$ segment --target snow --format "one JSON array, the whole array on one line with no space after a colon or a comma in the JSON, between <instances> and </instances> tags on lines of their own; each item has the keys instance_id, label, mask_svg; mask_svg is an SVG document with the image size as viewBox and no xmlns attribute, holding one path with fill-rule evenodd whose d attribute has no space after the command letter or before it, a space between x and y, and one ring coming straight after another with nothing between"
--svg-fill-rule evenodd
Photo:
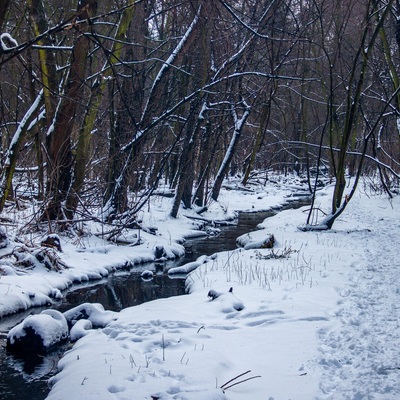
<instances>
[{"instance_id":1,"label":"snow","mask_svg":"<svg viewBox=\"0 0 400 400\"><path fill-rule=\"evenodd\" d=\"M93 324L90 320L82 319L77 321L76 322L73 326L70 331L70 339L73 343L74 342L87 335L92 328L93 328Z\"/></svg>"},{"instance_id":2,"label":"snow","mask_svg":"<svg viewBox=\"0 0 400 400\"><path fill-rule=\"evenodd\" d=\"M182 266L172 268L168 270L168 274L170 275L187 274L195 270L196 269L208 260L208 256L203 255L199 257L198 257L196 261L190 262Z\"/></svg>"},{"instance_id":3,"label":"snow","mask_svg":"<svg viewBox=\"0 0 400 400\"><path fill-rule=\"evenodd\" d=\"M8 51L18 47L18 42L8 33L2 33L0 36L0 47L1 47L3 51Z\"/></svg>"},{"instance_id":4,"label":"snow","mask_svg":"<svg viewBox=\"0 0 400 400\"><path fill-rule=\"evenodd\" d=\"M84 303L79 306L73 308L65 312L64 316L68 322L74 326L78 322L83 318L86 320L91 322L92 326L97 327L104 327L114 319L115 313L111 311L105 310L101 304L97 303Z\"/></svg>"},{"instance_id":5,"label":"snow","mask_svg":"<svg viewBox=\"0 0 400 400\"><path fill-rule=\"evenodd\" d=\"M112 313L92 305L102 317L102 328L90 329L89 322L78 322L76 342L60 361L47 400L115 398L119 399L185 399L192 400L305 399L379 399L392 400L400 398L399 355L400 331L399 235L400 197L389 200L382 195L370 192L365 184L361 186L330 231L302 231L297 228L305 223L308 207L281 211L261 224L262 229L251 233L251 243L261 243L269 233L275 237L274 249L241 249L201 257L192 265L182 266L185 273L191 270L186 280L189 295L153 301ZM170 257L182 254L184 238L196 229L196 222L188 218L190 210L184 210L177 220L167 217L171 199L157 198L141 217L150 226L159 227L156 236L141 231L142 244L137 246L118 246L107 244L95 235L73 242L61 237L63 252L60 256L69 268L56 273L36 268L28 271L2 275L0 281L0 315L21 308L27 308L50 297L51 290L64 290L73 282L106 275L125 263L133 264L154 259L155 245L162 245ZM214 204L201 216L211 221L229 217L238 211L253 211L277 208L292 199L303 185L289 180L259 186L253 192L236 190L234 185L222 191L220 201ZM320 209L329 210L333 185L320 190L315 205Z\"/></svg>"},{"instance_id":6,"label":"snow","mask_svg":"<svg viewBox=\"0 0 400 400\"><path fill-rule=\"evenodd\" d=\"M43 90L41 90L33 103L20 122L16 131L14 134L10 144L8 148L9 149L6 155L6 159L4 165L9 166L11 162L10 157L15 150L15 148L21 137L26 126L33 115L40 106L43 96ZM4 182L0 185L4 186ZM3 35L7 35L2 33L1 38Z\"/></svg>"},{"instance_id":7,"label":"snow","mask_svg":"<svg viewBox=\"0 0 400 400\"><path fill-rule=\"evenodd\" d=\"M9 331L8 336L10 343L14 344L17 340L22 338L27 335L27 332L31 329L42 339L43 345L46 349L63 340L65 340L68 336L68 329L67 322L63 314L56 310L49 309L41 312L40 314L27 317L23 322L14 327Z\"/></svg>"}]
</instances>

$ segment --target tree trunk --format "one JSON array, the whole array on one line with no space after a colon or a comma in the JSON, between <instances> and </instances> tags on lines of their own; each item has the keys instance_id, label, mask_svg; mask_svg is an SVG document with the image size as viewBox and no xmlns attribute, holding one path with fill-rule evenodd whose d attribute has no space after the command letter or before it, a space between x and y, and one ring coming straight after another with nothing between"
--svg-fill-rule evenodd
<instances>
[{"instance_id":1,"label":"tree trunk","mask_svg":"<svg viewBox=\"0 0 400 400\"><path fill-rule=\"evenodd\" d=\"M43 91L41 91L31 106L22 119L12 139L7 152L5 162L2 170L0 174L0 212L3 211L5 203L10 193L12 186L12 180L14 173L18 156L24 142L26 134L31 123L38 115L43 98Z\"/></svg>"},{"instance_id":2,"label":"tree trunk","mask_svg":"<svg viewBox=\"0 0 400 400\"><path fill-rule=\"evenodd\" d=\"M10 1L8 0L2 0L0 3L0 31L2 31L2 27L6 18Z\"/></svg>"},{"instance_id":3,"label":"tree trunk","mask_svg":"<svg viewBox=\"0 0 400 400\"><path fill-rule=\"evenodd\" d=\"M263 141L263 138L269 122L271 106L272 96L272 91L267 103L264 103L262 106L260 120L260 125L258 129L256 137L255 142L252 149L249 160L245 168L244 176L241 183L245 186L246 185L255 162L258 151L259 151Z\"/></svg>"},{"instance_id":4,"label":"tree trunk","mask_svg":"<svg viewBox=\"0 0 400 400\"><path fill-rule=\"evenodd\" d=\"M107 173L107 185L103 200L105 218L112 219L126 211L128 206L128 178L139 140L129 151L125 147L139 131L139 123L144 105L144 82L146 78L145 69L140 66L146 57L146 39L148 35L147 19L152 9L151 4L142 2L135 5L135 20L132 11L121 20L121 27L120 34L117 40L122 42L127 41L142 45L137 47L129 46L125 46L120 51L123 60L129 62L138 61L139 66L134 65L124 68L121 75L125 75L122 82L117 81L113 86L117 96L115 100L111 99L113 109L110 114L110 130L109 167ZM119 55L115 57L116 64L122 60Z\"/></svg>"},{"instance_id":5,"label":"tree trunk","mask_svg":"<svg viewBox=\"0 0 400 400\"><path fill-rule=\"evenodd\" d=\"M65 200L70 187L72 176L73 160L71 144L71 136L75 126L75 122L77 106L81 98L81 94L84 89L86 62L90 44L89 39L83 34L87 28L86 24L76 26L77 38L73 47L70 68L64 93L64 95L60 100L57 112L52 126L47 137L48 161L48 185L47 189L48 203L43 218L51 220L60 219L64 219L64 211L62 208L62 204ZM78 16L78 20L88 20L96 12L97 6L97 0L87 0L79 3Z\"/></svg>"},{"instance_id":6,"label":"tree trunk","mask_svg":"<svg viewBox=\"0 0 400 400\"><path fill-rule=\"evenodd\" d=\"M199 163L199 169L197 185L196 189L193 196L192 202L198 206L204 206L206 202L207 183L209 178L211 167L211 161L213 157L215 150L211 148L211 124L209 120L205 124L205 128L201 138L200 145L200 151L201 151Z\"/></svg>"},{"instance_id":7,"label":"tree trunk","mask_svg":"<svg viewBox=\"0 0 400 400\"><path fill-rule=\"evenodd\" d=\"M250 107L244 103L245 109L241 118L237 117L236 110L232 109L232 114L234 122L234 131L229 145L216 177L212 190L211 198L215 201L218 199L222 184L235 153L235 150L238 144L241 133L243 128L250 113Z\"/></svg>"},{"instance_id":8,"label":"tree trunk","mask_svg":"<svg viewBox=\"0 0 400 400\"><path fill-rule=\"evenodd\" d=\"M356 121L359 110L359 102L364 84L367 67L371 53L378 35L381 31L382 25L384 20L390 11L390 5L386 5L381 16L378 19L371 36L367 41L369 30L365 28L361 42L355 55L351 73L349 77L348 88L355 86L354 94L348 91L346 102L346 114L344 126L342 134L339 156L337 166L335 187L332 202L332 213L334 216L341 205L346 183L345 178L346 163L348 146L350 139L354 133L354 125ZM374 4L371 11L371 16L377 11ZM358 67L361 70L357 73Z\"/></svg>"},{"instance_id":9,"label":"tree trunk","mask_svg":"<svg viewBox=\"0 0 400 400\"><path fill-rule=\"evenodd\" d=\"M170 215L174 218L177 217L181 200L186 208L191 208L193 183L194 179L194 161L193 163L195 146L200 129L203 122L203 118L204 106L199 113L196 123L194 120L194 109L190 112L186 128L186 135L179 163L179 176L177 185L173 204ZM192 102L191 107L196 108L194 102L197 103L197 100Z\"/></svg>"},{"instance_id":10,"label":"tree trunk","mask_svg":"<svg viewBox=\"0 0 400 400\"><path fill-rule=\"evenodd\" d=\"M107 78L112 76L115 65L120 61L123 48L123 41L126 37L126 35L133 18L135 7L131 6L126 8L122 13L111 52L107 61L109 65L104 66L102 75L93 85L90 99L86 108L84 120L79 132L76 154L75 165L72 184L67 197L66 206L68 218L72 218L77 208L79 200L79 196L84 183L89 155L89 148L91 136L96 120L101 101L103 97L108 82Z\"/></svg>"}]
</instances>

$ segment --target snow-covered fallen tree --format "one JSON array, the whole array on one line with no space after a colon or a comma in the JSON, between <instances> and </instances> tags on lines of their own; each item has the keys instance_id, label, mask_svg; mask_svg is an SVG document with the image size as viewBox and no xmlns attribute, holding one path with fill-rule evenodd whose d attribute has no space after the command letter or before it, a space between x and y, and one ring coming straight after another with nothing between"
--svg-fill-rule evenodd
<instances>
[{"instance_id":1,"label":"snow-covered fallen tree","mask_svg":"<svg viewBox=\"0 0 400 400\"><path fill-rule=\"evenodd\" d=\"M168 274L170 275L187 274L193 271L208 260L208 256L203 255L196 259L197 260L178 267L172 268L168 270Z\"/></svg>"}]
</instances>

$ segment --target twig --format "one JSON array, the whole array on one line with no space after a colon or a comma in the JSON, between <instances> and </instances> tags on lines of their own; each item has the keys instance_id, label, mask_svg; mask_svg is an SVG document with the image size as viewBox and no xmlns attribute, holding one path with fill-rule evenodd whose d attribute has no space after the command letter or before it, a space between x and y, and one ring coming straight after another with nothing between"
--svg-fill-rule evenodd
<instances>
[{"instance_id":1,"label":"twig","mask_svg":"<svg viewBox=\"0 0 400 400\"><path fill-rule=\"evenodd\" d=\"M237 382L225 387L223 390L225 390L234 386L250 380L257 378L261 378L261 375L257 375L257 376L250 377L248 378Z\"/></svg>"},{"instance_id":2,"label":"twig","mask_svg":"<svg viewBox=\"0 0 400 400\"><path fill-rule=\"evenodd\" d=\"M221 390L222 389L227 385L238 378L239 378L251 372L251 370L249 370L243 373L238 375L225 383L221 386Z\"/></svg>"},{"instance_id":3,"label":"twig","mask_svg":"<svg viewBox=\"0 0 400 400\"><path fill-rule=\"evenodd\" d=\"M130 354L129 360L130 358L131 367L133 367L133 364L136 368L136 364L134 359L132 355Z\"/></svg>"},{"instance_id":4,"label":"twig","mask_svg":"<svg viewBox=\"0 0 400 400\"><path fill-rule=\"evenodd\" d=\"M186 352L184 352L182 357L180 361L182 363L184 358L186 354Z\"/></svg>"},{"instance_id":5,"label":"twig","mask_svg":"<svg viewBox=\"0 0 400 400\"><path fill-rule=\"evenodd\" d=\"M204 325L203 327L202 325L197 331L197 335L201 330L201 329L205 329Z\"/></svg>"},{"instance_id":6,"label":"twig","mask_svg":"<svg viewBox=\"0 0 400 400\"><path fill-rule=\"evenodd\" d=\"M163 361L165 361L165 348L164 333L162 336L162 349Z\"/></svg>"}]
</instances>

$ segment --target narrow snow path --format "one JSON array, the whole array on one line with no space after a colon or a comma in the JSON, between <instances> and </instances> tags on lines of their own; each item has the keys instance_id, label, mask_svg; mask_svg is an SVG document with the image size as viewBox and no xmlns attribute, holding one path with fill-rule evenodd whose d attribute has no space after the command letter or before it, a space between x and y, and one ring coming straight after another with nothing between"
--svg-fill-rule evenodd
<instances>
[{"instance_id":1,"label":"narrow snow path","mask_svg":"<svg viewBox=\"0 0 400 400\"><path fill-rule=\"evenodd\" d=\"M349 281L348 287L340 292L341 299L338 304L336 315L338 322L333 329L323 329L319 331L321 359L320 364L324 371L321 383L321 399L382 399L389 400L400 399L400 258L398 252L400 248L400 237L395 233L399 226L399 215L390 215L390 205L386 203L381 209L372 214L366 215L354 210L361 224L367 223L373 228L349 233L349 247L353 240L364 247L363 260L355 263L349 263L347 272Z\"/></svg>"}]
</instances>

